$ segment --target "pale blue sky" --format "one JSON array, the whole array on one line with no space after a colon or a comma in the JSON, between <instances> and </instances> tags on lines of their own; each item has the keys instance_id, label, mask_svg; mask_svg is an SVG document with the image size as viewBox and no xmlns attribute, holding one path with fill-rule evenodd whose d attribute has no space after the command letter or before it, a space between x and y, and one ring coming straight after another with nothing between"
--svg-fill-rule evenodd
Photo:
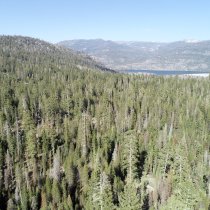
<instances>
[{"instance_id":1,"label":"pale blue sky","mask_svg":"<svg viewBox=\"0 0 210 210\"><path fill-rule=\"evenodd\" d=\"M188 39L210 40L210 0L0 0L0 34L11 35L20 35L36 37L47 41L54 42L71 39L78 39L82 38L86 39L101 38L109 40L152 41L172 41Z\"/></svg>"}]
</instances>

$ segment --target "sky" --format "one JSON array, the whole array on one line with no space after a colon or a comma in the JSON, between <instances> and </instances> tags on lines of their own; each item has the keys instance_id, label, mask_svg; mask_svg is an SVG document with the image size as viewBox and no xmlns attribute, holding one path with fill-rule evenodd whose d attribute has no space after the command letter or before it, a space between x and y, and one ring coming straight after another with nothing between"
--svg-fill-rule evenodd
<instances>
[{"instance_id":1,"label":"sky","mask_svg":"<svg viewBox=\"0 0 210 210\"><path fill-rule=\"evenodd\" d=\"M203 40L210 40L210 0L0 0L0 35L18 35L34 37L54 43L65 40L78 39L90 39L101 38L106 40L127 41L148 41L169 42L188 39Z\"/></svg>"}]
</instances>

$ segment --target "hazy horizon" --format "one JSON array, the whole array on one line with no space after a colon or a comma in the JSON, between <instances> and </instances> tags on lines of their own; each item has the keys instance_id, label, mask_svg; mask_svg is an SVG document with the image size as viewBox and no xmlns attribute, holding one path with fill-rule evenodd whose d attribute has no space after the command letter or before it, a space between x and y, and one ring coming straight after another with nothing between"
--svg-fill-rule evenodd
<instances>
[{"instance_id":1,"label":"hazy horizon","mask_svg":"<svg viewBox=\"0 0 210 210\"><path fill-rule=\"evenodd\" d=\"M81 38L69 39L61 40L54 42L48 40L40 37L31 36L27 35L17 34L0 34L0 36L16 36L29 37L37 39L48 42L54 44L65 41L88 40L86 41L97 40L109 41L116 42L126 42L124 43L133 42L137 42L154 43L168 43L181 42L185 42L194 43L201 42L210 41L210 38L205 40L189 39L178 40L170 41L160 41L144 40L114 40L102 38Z\"/></svg>"},{"instance_id":2,"label":"hazy horizon","mask_svg":"<svg viewBox=\"0 0 210 210\"><path fill-rule=\"evenodd\" d=\"M112 0L101 1L91 0L87 1L77 0L68 1L62 0L59 1L55 0L52 1L48 0L43 1L39 0L29 2L25 0L16 1L14 0L0 1L0 24L1 22L0 34L17 35L28 36L38 38L53 43L65 40L82 39L90 39L101 38L105 40L124 41L164 42L173 42L186 39L205 40L210 40L210 34L209 23L210 15L209 11L210 6L210 2L206 0L196 1L184 0L186 1L176 0L169 1L167 0L157 0L140 1L136 0L130 1L122 0L110 1Z\"/></svg>"}]
</instances>

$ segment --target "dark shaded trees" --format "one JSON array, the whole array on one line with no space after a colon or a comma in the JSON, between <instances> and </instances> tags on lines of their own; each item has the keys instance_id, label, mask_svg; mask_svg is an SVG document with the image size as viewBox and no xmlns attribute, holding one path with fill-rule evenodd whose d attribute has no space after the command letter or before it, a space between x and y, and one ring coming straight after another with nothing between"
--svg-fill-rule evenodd
<instances>
[{"instance_id":1,"label":"dark shaded trees","mask_svg":"<svg viewBox=\"0 0 210 210\"><path fill-rule=\"evenodd\" d=\"M25 49L20 47L15 41L8 38L7 43L0 43L0 73L0 189L1 209L139 209L197 209L201 208L208 209L209 205L209 192L210 180L209 176L210 150L209 140L210 136L210 86L209 79L188 79L125 75L107 73L89 69L91 63L84 67L85 60L80 58L76 61L75 56L65 55L52 46L47 50L42 45L32 53L28 52L33 42L29 39L24 43ZM15 46L11 53L10 45Z\"/></svg>"}]
</instances>

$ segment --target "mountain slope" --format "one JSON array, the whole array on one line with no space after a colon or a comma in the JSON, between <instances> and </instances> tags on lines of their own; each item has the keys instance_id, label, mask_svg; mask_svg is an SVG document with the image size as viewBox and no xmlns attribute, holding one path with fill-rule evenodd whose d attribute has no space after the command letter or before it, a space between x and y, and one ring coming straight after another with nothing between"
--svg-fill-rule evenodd
<instances>
[{"instance_id":1,"label":"mountain slope","mask_svg":"<svg viewBox=\"0 0 210 210\"><path fill-rule=\"evenodd\" d=\"M0 71L7 72L18 72L21 74L22 71L27 70L27 71L32 70L44 69L49 71L54 69L55 70L67 69L73 68L86 70L84 69L109 70L101 66L89 57L65 48L51 44L47 42L32 38L28 37L16 36L0 36Z\"/></svg>"},{"instance_id":2,"label":"mountain slope","mask_svg":"<svg viewBox=\"0 0 210 210\"><path fill-rule=\"evenodd\" d=\"M209 58L210 54L210 41L193 42L187 41L182 41L170 43L141 42L119 42L99 40L72 40L68 41L59 42L58 45L82 52L89 55L98 61L102 63L108 67L119 70L132 69L169 70L210 70L210 62Z\"/></svg>"}]
</instances>

